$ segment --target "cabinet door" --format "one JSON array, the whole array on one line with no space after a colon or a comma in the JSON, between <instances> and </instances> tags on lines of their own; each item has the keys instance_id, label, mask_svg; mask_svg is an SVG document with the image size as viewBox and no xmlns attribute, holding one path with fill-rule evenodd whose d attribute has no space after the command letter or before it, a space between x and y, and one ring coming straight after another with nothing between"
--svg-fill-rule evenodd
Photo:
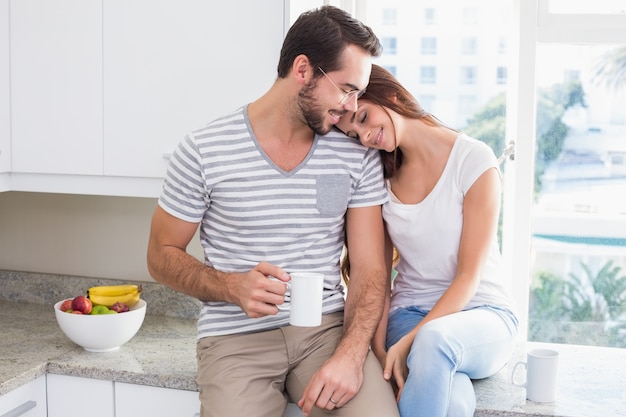
<instances>
[{"instance_id":1,"label":"cabinet door","mask_svg":"<svg viewBox=\"0 0 626 417\"><path fill-rule=\"evenodd\" d=\"M0 416L8 415L19 417L47 417L46 400L46 377L42 376L0 397Z\"/></svg>"},{"instance_id":2,"label":"cabinet door","mask_svg":"<svg viewBox=\"0 0 626 417\"><path fill-rule=\"evenodd\" d=\"M63 417L74 416L78 414L93 417L114 417L114 393L113 382L109 381L53 374L47 374L47 381L48 407L48 417Z\"/></svg>"},{"instance_id":3,"label":"cabinet door","mask_svg":"<svg viewBox=\"0 0 626 417\"><path fill-rule=\"evenodd\" d=\"M9 0L0 0L0 174L10 172L11 151L10 144L10 93L9 56ZM7 185L2 186L2 179L0 179L0 191L6 191Z\"/></svg>"},{"instance_id":4,"label":"cabinet door","mask_svg":"<svg viewBox=\"0 0 626 417\"><path fill-rule=\"evenodd\" d=\"M33 173L102 175L102 0L13 0L10 9L12 156L12 171L18 173Z\"/></svg>"},{"instance_id":5,"label":"cabinet door","mask_svg":"<svg viewBox=\"0 0 626 417\"><path fill-rule=\"evenodd\" d=\"M199 415L200 407L200 403L197 392L130 384L126 383L115 383L115 407L116 417L134 417L139 416L162 417L194 417Z\"/></svg>"},{"instance_id":6,"label":"cabinet door","mask_svg":"<svg viewBox=\"0 0 626 417\"><path fill-rule=\"evenodd\" d=\"M163 178L168 156L185 134L255 99L268 89L276 77L276 69L284 32L284 0L237 0L216 2L203 0L133 0L107 0L104 4L104 174L114 176Z\"/></svg>"}]
</instances>

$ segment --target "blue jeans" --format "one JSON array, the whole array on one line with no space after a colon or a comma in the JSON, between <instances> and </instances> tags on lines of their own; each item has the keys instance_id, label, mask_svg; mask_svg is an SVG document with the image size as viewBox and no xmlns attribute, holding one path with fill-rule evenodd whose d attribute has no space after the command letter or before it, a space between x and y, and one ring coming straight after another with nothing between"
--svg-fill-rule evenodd
<instances>
[{"instance_id":1,"label":"blue jeans","mask_svg":"<svg viewBox=\"0 0 626 417\"><path fill-rule=\"evenodd\" d=\"M519 322L511 311L491 306L482 306L449 315L426 323L420 330L414 340L407 361L409 372L399 403L400 417L473 417L476 403L475 395L471 379L480 379L493 375L506 364L513 350ZM387 347L393 345L403 336L412 330L429 312L415 307L397 309L390 314L387 332Z\"/></svg>"}]
</instances>

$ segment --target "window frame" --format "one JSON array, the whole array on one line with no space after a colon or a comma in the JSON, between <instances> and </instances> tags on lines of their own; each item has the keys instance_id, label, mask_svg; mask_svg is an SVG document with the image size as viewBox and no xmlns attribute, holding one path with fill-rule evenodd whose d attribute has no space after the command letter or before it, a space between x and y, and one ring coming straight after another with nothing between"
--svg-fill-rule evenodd
<instances>
[{"instance_id":1,"label":"window frame","mask_svg":"<svg viewBox=\"0 0 626 417\"><path fill-rule=\"evenodd\" d=\"M537 46L542 43L576 43L595 44L626 43L626 15L580 14L579 15L549 13L549 0L514 0L515 24L511 37L513 44L508 76L506 138L515 138L515 160L506 162L503 207L503 256L512 280L510 285L520 319L520 339L528 340L529 290L531 277L532 211L533 207L535 135L536 117L535 76Z\"/></svg>"}]
</instances>

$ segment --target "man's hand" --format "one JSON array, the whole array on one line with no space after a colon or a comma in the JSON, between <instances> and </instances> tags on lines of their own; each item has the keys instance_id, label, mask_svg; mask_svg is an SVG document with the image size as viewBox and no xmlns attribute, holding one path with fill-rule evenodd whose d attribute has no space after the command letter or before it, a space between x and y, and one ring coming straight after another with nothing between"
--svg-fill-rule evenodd
<instances>
[{"instance_id":1,"label":"man's hand","mask_svg":"<svg viewBox=\"0 0 626 417\"><path fill-rule=\"evenodd\" d=\"M362 364L355 361L345 356L340 356L335 354L325 362L319 370L314 374L303 392L302 398L298 401L298 405L302 410L303 416L308 416L314 406L330 410L341 407L354 397L361 387L363 380L363 373Z\"/></svg>"},{"instance_id":2,"label":"man's hand","mask_svg":"<svg viewBox=\"0 0 626 417\"><path fill-rule=\"evenodd\" d=\"M232 280L229 284L230 291L235 301L250 318L258 318L269 315L276 315L278 311L277 305L283 305L287 286L284 284L290 280L289 274L279 267L262 261L249 271Z\"/></svg>"}]
</instances>

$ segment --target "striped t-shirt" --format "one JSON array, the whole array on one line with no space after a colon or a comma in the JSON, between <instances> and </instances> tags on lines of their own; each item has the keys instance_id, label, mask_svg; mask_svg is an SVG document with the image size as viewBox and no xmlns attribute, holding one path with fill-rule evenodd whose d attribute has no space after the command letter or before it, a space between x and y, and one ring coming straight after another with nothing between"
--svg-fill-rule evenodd
<instances>
[{"instance_id":1,"label":"striped t-shirt","mask_svg":"<svg viewBox=\"0 0 626 417\"><path fill-rule=\"evenodd\" d=\"M358 142L335 131L323 136L316 135L311 149L301 164L287 173L273 163L259 145L250 126L246 106L186 136L172 155L159 202L160 207L173 216L189 222L200 222L200 239L204 250L205 264L223 272L247 272L262 260L277 265L288 272L303 271L321 272L325 274L323 314L342 310L344 303L339 267L339 262L344 240L344 217L347 209L383 204L387 199L378 152L361 146ZM236 305L224 302L203 302L198 323L198 337L258 331L281 327L289 322L289 292L277 315L251 319Z\"/></svg>"}]
</instances>

